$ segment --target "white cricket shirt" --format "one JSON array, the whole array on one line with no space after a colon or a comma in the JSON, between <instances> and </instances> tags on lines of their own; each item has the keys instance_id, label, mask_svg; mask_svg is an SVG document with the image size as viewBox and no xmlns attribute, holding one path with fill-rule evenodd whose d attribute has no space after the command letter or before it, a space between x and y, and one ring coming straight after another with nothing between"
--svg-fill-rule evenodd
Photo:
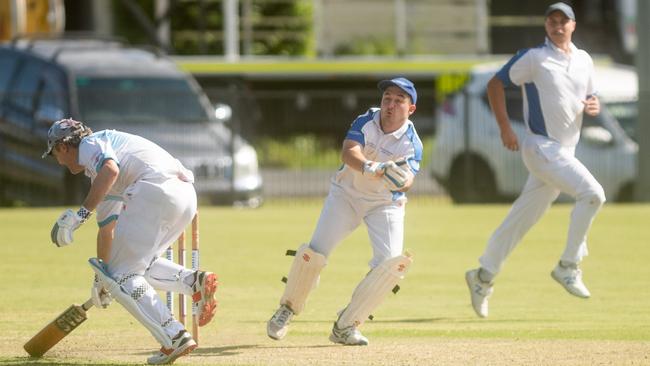
<instances>
[{"instance_id":1,"label":"white cricket shirt","mask_svg":"<svg viewBox=\"0 0 650 366\"><path fill-rule=\"evenodd\" d=\"M409 166L415 175L417 174L422 156L422 144L413 124L409 119L402 127L391 133L384 133L380 126L380 108L371 108L364 114L356 118L349 129L345 138L361 143L363 153L366 158L373 161L382 162L406 158ZM343 164L331 182L354 197L368 200L385 201L405 200L405 194L401 192L391 192L383 183L381 179L365 176L361 172Z\"/></svg>"},{"instance_id":2,"label":"white cricket shirt","mask_svg":"<svg viewBox=\"0 0 650 366\"><path fill-rule=\"evenodd\" d=\"M171 178L189 174L188 172L177 159L173 157L166 151L154 143L139 136L113 130L103 130L89 135L82 140L79 147L79 164L85 167L85 175L94 180L105 161L109 159L113 160L118 164L120 171L117 179L111 190L112 194L122 195L130 185L140 180L144 180L152 182L163 182Z\"/></svg>"},{"instance_id":3,"label":"white cricket shirt","mask_svg":"<svg viewBox=\"0 0 650 366\"><path fill-rule=\"evenodd\" d=\"M547 38L544 44L536 48L525 49L520 51L496 73L496 77L502 81L505 86L516 85L521 87L524 98L524 115L529 132L551 138L564 146L573 147L578 143L581 128L584 107L583 100L595 93L593 82L593 61L587 52L579 49L571 42L570 47L571 51L569 55L560 50Z\"/></svg>"}]
</instances>

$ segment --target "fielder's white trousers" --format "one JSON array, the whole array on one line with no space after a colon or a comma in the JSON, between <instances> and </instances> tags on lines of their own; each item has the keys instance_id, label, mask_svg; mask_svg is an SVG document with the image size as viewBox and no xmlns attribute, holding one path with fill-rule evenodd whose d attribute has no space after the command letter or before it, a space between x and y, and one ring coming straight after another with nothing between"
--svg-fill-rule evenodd
<instances>
[{"instance_id":1,"label":"fielder's white trousers","mask_svg":"<svg viewBox=\"0 0 650 366\"><path fill-rule=\"evenodd\" d=\"M142 315L158 323L170 338L184 328L182 324L173 318L166 305L153 288L155 284L146 282L145 271L155 257L159 257L190 223L197 211L197 198L193 185L178 179L170 179L163 182L138 181L125 191L125 207L122 211L116 224L110 257L107 267L109 273L131 296L137 303ZM157 271L169 271L168 277L178 276L177 266L165 266L159 265ZM166 274L158 273L159 277Z\"/></svg>"},{"instance_id":2,"label":"fielder's white trousers","mask_svg":"<svg viewBox=\"0 0 650 366\"><path fill-rule=\"evenodd\" d=\"M359 226L363 220L366 225L373 252L373 256L369 264L371 268L376 267L379 263L402 254L403 248L404 219L405 211L405 201L387 202L368 201L363 199L351 197L339 186L332 184L330 191L326 199L318 222L309 245L313 250L327 257L336 246Z\"/></svg>"},{"instance_id":3,"label":"fielder's white trousers","mask_svg":"<svg viewBox=\"0 0 650 366\"><path fill-rule=\"evenodd\" d=\"M481 267L493 274L499 273L506 258L529 230L543 215L562 191L577 200L572 212L565 249L560 259L567 262L578 263L588 254L586 236L594 217L605 201L604 191L601 186L587 169L574 155L575 149L565 147L545 137L529 134L524 140L522 146L522 158L530 174L521 194L514 203L509 213L490 238L484 253L479 259Z\"/></svg>"}]
</instances>

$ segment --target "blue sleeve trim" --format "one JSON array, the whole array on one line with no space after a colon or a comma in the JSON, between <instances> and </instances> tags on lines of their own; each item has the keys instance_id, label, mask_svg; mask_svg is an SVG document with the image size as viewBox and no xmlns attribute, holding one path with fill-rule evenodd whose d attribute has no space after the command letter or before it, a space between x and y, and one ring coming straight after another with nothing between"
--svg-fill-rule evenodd
<instances>
[{"instance_id":1,"label":"blue sleeve trim","mask_svg":"<svg viewBox=\"0 0 650 366\"><path fill-rule=\"evenodd\" d=\"M115 221L118 219L119 215L112 215L99 222L98 223L98 227L103 227L114 221Z\"/></svg>"},{"instance_id":2,"label":"blue sleeve trim","mask_svg":"<svg viewBox=\"0 0 650 366\"><path fill-rule=\"evenodd\" d=\"M366 112L365 114L358 116L352 124L346 135L345 139L349 139L358 142L363 146L365 146L365 136L362 130L365 125L373 120L374 116L374 111L371 109Z\"/></svg>"},{"instance_id":3,"label":"blue sleeve trim","mask_svg":"<svg viewBox=\"0 0 650 366\"><path fill-rule=\"evenodd\" d=\"M407 159L409 166L413 171L416 175L420 169L420 161L422 160L423 152L423 145L413 125L410 125L406 133L407 136L411 142L414 150L414 156Z\"/></svg>"},{"instance_id":4,"label":"blue sleeve trim","mask_svg":"<svg viewBox=\"0 0 650 366\"><path fill-rule=\"evenodd\" d=\"M124 200L121 196L113 195L106 195L104 199L104 201L118 201L123 202Z\"/></svg>"},{"instance_id":5,"label":"blue sleeve trim","mask_svg":"<svg viewBox=\"0 0 650 366\"><path fill-rule=\"evenodd\" d=\"M505 87L511 86L515 85L510 78L509 73L512 66L517 61L527 53L531 49L523 49L518 51L516 55L511 58L495 75L499 80L501 80Z\"/></svg>"}]
</instances>

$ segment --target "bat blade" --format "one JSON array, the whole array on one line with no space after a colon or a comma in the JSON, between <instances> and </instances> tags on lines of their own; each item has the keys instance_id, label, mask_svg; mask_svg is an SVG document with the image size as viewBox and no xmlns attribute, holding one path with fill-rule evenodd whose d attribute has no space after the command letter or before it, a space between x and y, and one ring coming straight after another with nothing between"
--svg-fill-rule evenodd
<instances>
[{"instance_id":1,"label":"bat blade","mask_svg":"<svg viewBox=\"0 0 650 366\"><path fill-rule=\"evenodd\" d=\"M93 306L91 298L82 305L72 305L55 319L29 340L23 347L31 357L40 357L76 328L87 319L86 311Z\"/></svg>"}]
</instances>

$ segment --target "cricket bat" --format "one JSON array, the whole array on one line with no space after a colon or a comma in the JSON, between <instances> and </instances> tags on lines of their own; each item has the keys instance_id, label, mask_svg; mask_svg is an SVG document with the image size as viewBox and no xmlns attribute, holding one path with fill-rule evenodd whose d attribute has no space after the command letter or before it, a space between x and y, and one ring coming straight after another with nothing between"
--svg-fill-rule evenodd
<instances>
[{"instance_id":1,"label":"cricket bat","mask_svg":"<svg viewBox=\"0 0 650 366\"><path fill-rule=\"evenodd\" d=\"M23 347L31 357L40 357L65 337L87 319L86 313L93 305L91 298L82 305L72 305L27 342Z\"/></svg>"}]
</instances>

